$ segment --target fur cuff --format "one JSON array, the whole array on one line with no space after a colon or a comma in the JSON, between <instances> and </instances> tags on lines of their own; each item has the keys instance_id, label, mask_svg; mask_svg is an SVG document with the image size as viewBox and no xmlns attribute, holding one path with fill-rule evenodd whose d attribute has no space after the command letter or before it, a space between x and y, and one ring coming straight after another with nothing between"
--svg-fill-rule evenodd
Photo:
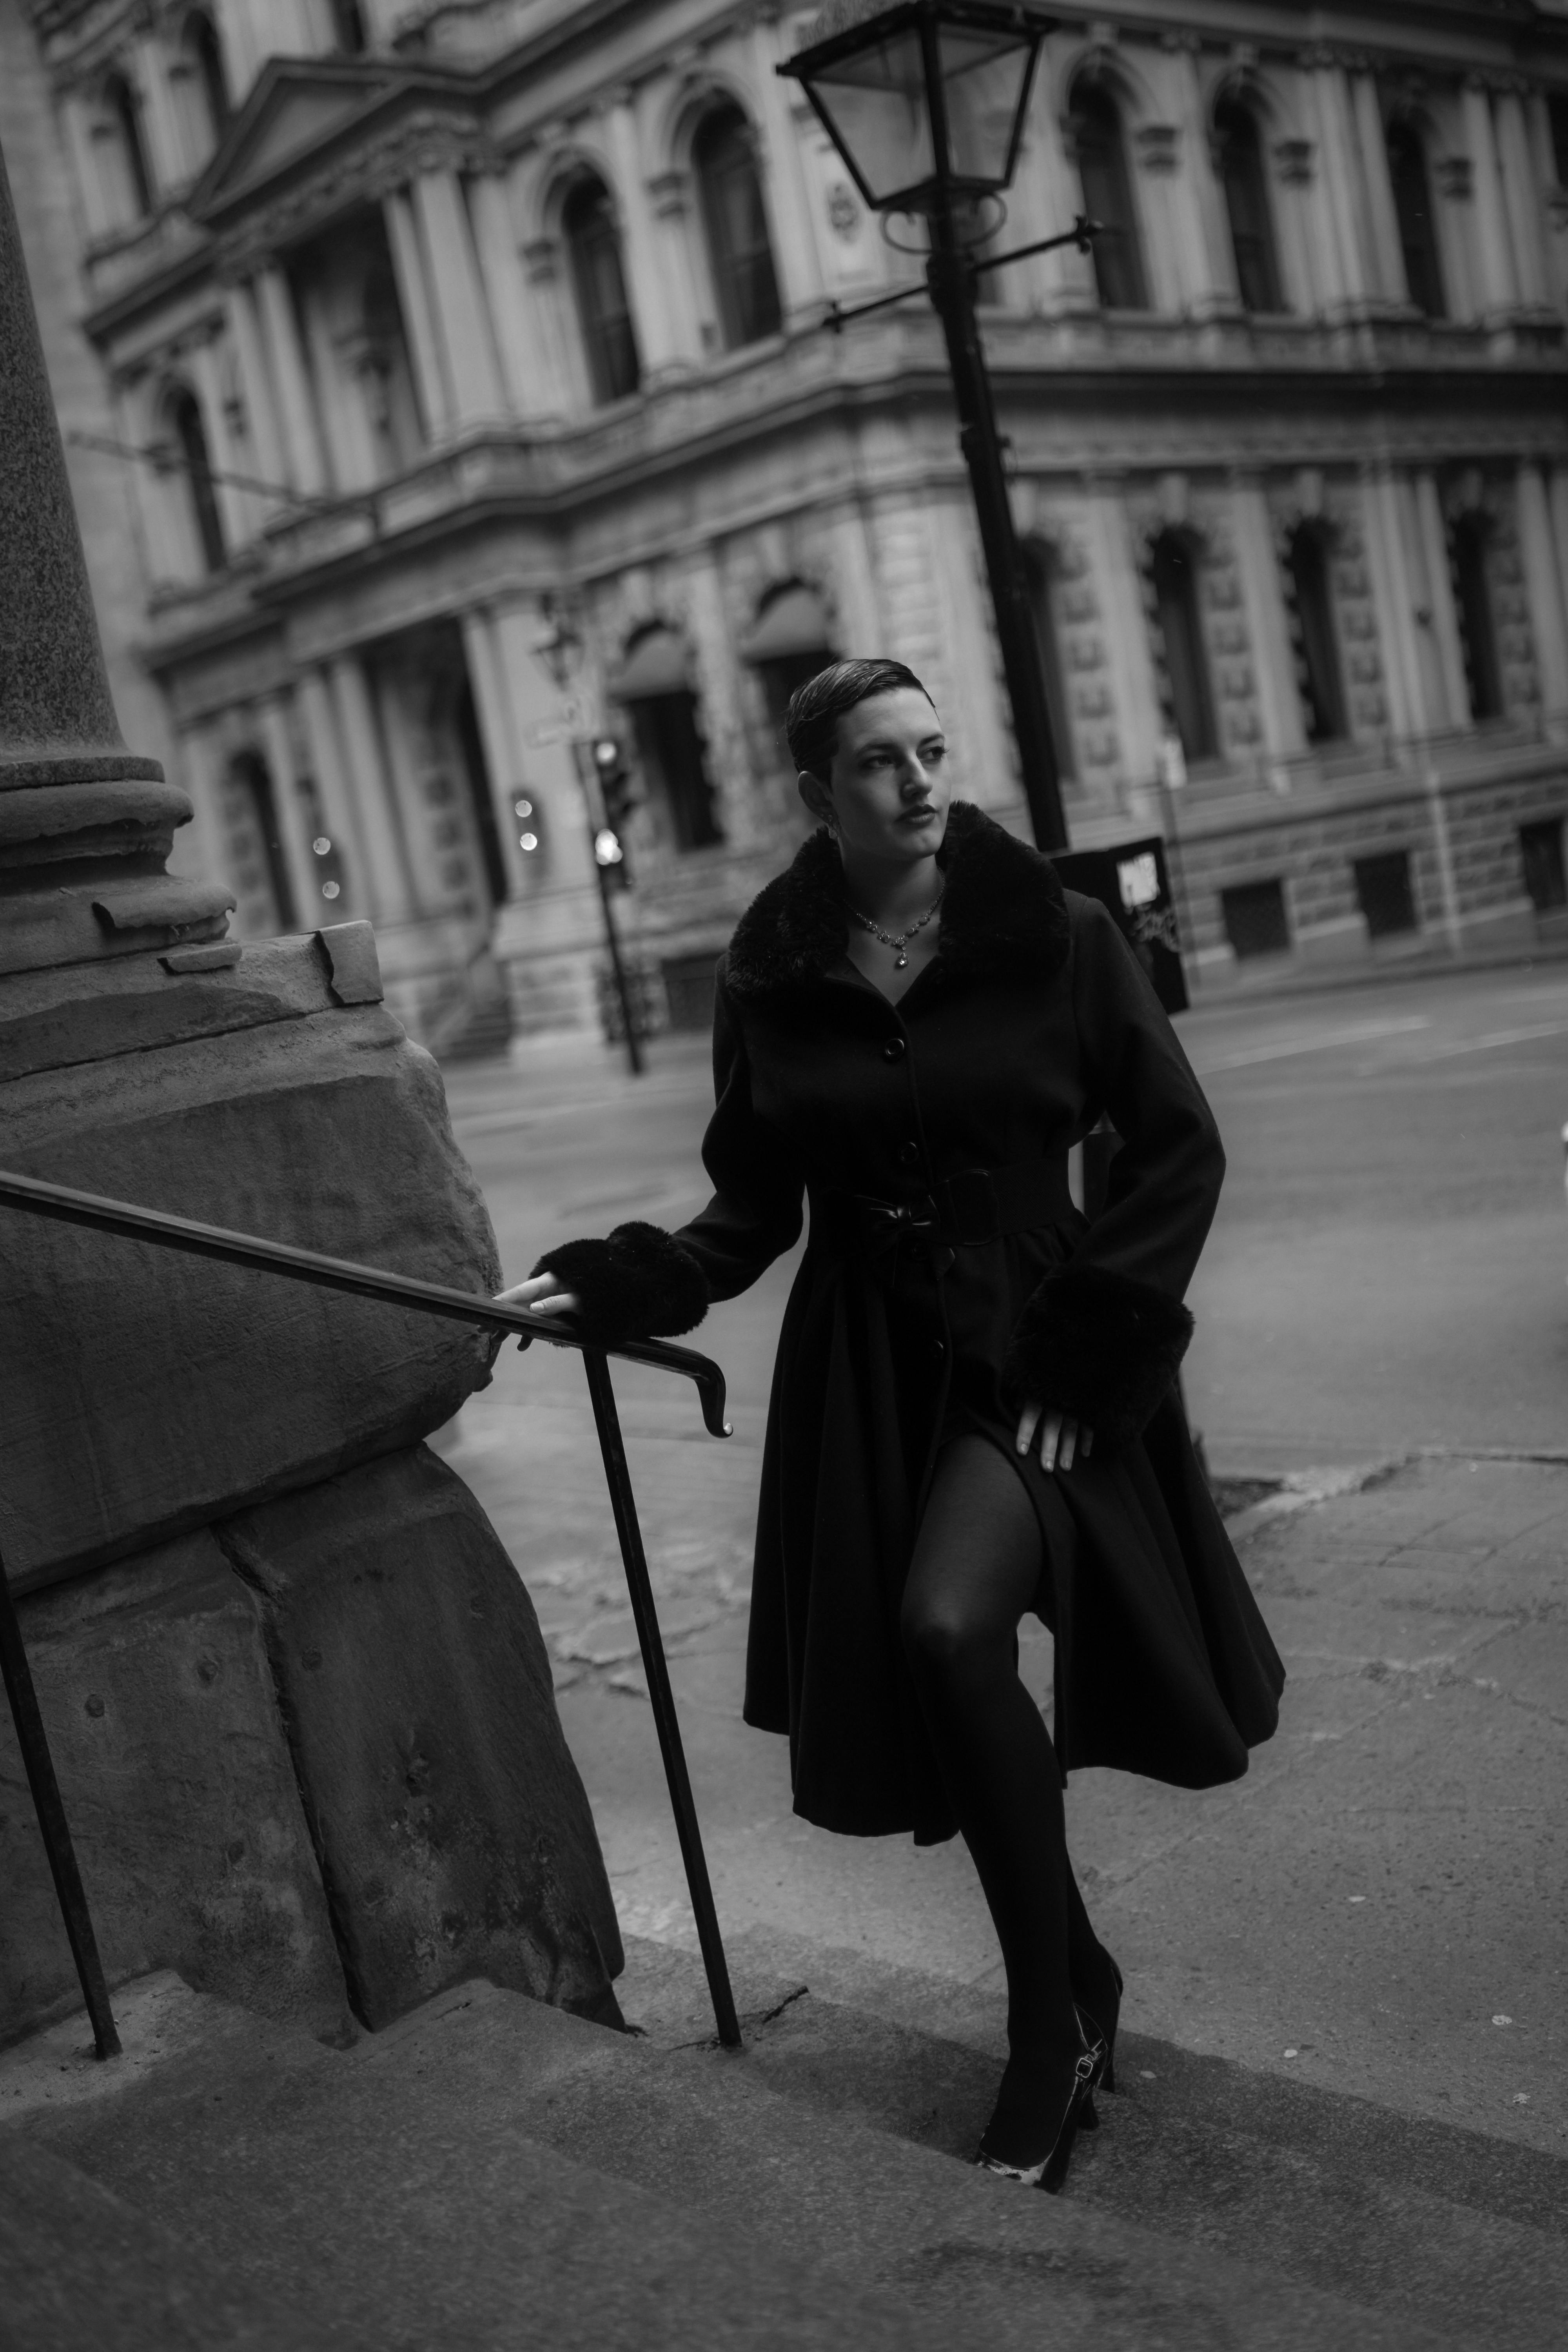
<instances>
[{"instance_id":1,"label":"fur cuff","mask_svg":"<svg viewBox=\"0 0 1568 2352\"><path fill-rule=\"evenodd\" d=\"M709 1304L708 1286L696 1258L670 1234L646 1222L630 1222L614 1228L606 1238L583 1238L552 1246L531 1269L533 1276L548 1270L576 1295L581 1305L574 1324L582 1337L602 1345L630 1339L673 1338L691 1330L704 1318Z\"/></svg>"},{"instance_id":2,"label":"fur cuff","mask_svg":"<svg viewBox=\"0 0 1568 2352\"><path fill-rule=\"evenodd\" d=\"M1046 1276L1027 1299L1015 1327L1003 1364L1003 1391L1015 1409L1029 1400L1047 1404L1079 1420L1108 1444L1121 1445L1139 1434L1172 1383L1194 1330L1193 1317L1180 1302L1151 1284L1085 1265L1069 1265Z\"/></svg>"}]
</instances>

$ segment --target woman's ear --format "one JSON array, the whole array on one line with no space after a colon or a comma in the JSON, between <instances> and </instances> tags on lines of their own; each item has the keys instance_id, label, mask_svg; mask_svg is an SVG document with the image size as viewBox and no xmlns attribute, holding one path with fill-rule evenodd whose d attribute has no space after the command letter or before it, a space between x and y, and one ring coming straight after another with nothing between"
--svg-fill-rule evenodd
<instances>
[{"instance_id":1,"label":"woman's ear","mask_svg":"<svg viewBox=\"0 0 1568 2352\"><path fill-rule=\"evenodd\" d=\"M797 772L797 790L808 812L819 822L832 828L836 823L836 814L830 790L811 772L802 771Z\"/></svg>"}]
</instances>

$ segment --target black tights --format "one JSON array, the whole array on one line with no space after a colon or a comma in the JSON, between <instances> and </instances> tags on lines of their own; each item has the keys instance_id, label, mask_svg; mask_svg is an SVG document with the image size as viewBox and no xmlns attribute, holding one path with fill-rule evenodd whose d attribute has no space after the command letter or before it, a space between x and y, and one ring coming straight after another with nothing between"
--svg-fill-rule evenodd
<instances>
[{"instance_id":1,"label":"black tights","mask_svg":"<svg viewBox=\"0 0 1568 2352\"><path fill-rule=\"evenodd\" d=\"M1035 1604L1045 1560L1040 1528L1024 1484L993 1445L982 1438L963 1435L943 1448L918 1535L902 1607L903 1639L939 1764L997 1930L1006 1974L1009 2045L1016 2056L1062 2057L1079 2048L1072 1999L1089 2000L1110 1968L1090 1924L1068 1857L1060 1775L1049 1732L1016 1671L1015 1636L1019 1621Z\"/></svg>"}]
</instances>

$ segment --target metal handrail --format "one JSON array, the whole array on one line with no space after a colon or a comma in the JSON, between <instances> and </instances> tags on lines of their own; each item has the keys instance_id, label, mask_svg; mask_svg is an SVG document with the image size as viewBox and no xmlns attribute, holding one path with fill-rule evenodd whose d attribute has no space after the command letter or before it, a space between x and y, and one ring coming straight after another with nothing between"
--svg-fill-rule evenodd
<instances>
[{"instance_id":1,"label":"metal handrail","mask_svg":"<svg viewBox=\"0 0 1568 2352\"><path fill-rule=\"evenodd\" d=\"M30 1213L363 1297L435 1316L512 1333L523 1349L537 1339L583 1354L607 1484L720 2040L726 2047L740 2047L741 2036L680 1736L607 1360L612 1356L689 1378L697 1387L706 1429L716 1437L729 1436L723 1373L715 1362L693 1351L655 1339L602 1343L588 1339L563 1319L450 1287L0 1170L0 1203ZM90 1918L4 1564L0 1559L0 1665L99 2057L118 2054L120 2045Z\"/></svg>"}]
</instances>

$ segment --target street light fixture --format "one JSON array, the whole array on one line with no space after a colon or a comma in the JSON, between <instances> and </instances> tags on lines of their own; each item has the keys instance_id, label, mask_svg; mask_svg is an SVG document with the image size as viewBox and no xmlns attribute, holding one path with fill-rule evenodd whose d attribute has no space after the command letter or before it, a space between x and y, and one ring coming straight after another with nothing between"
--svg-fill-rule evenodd
<instances>
[{"instance_id":1,"label":"street light fixture","mask_svg":"<svg viewBox=\"0 0 1568 2352\"><path fill-rule=\"evenodd\" d=\"M1038 50L1054 20L1011 0L833 0L808 29L805 47L777 69L799 83L870 209L922 215L930 226L925 281L942 326L993 601L1033 832L1042 850L1066 849L1068 839L1038 640L1012 515L992 392L974 305L977 274L1018 254L977 260L966 247L979 206L1008 185L1016 163ZM1069 233L1019 251L1073 242L1086 248L1093 226L1080 218ZM837 327L847 314L834 310L828 323Z\"/></svg>"}]
</instances>

